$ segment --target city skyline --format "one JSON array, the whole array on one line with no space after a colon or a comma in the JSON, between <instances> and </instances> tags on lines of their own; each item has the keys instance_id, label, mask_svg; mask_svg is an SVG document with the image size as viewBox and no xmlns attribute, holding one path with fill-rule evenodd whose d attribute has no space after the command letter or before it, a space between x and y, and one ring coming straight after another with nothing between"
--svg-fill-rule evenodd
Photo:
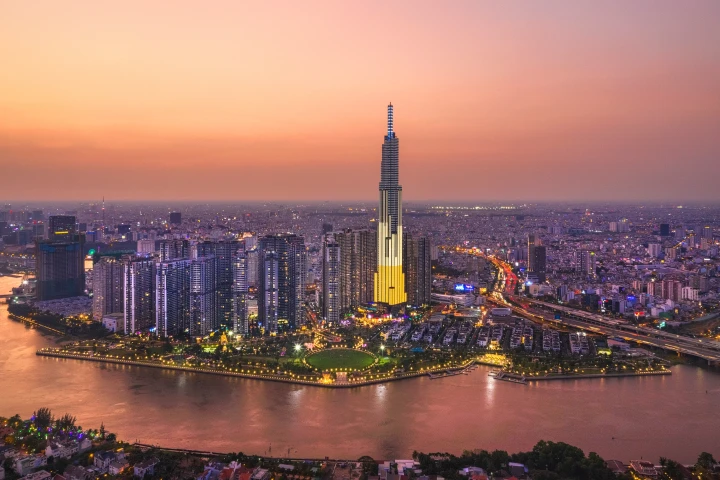
<instances>
[{"instance_id":1,"label":"city skyline","mask_svg":"<svg viewBox=\"0 0 720 480\"><path fill-rule=\"evenodd\" d=\"M4 199L36 200L112 198L117 200L298 201L372 201L378 153L379 114L390 99L402 109L405 200L499 201L662 200L700 201L712 199L713 180L718 174L720 103L714 89L720 81L720 31L714 27L720 8L717 3L632 2L597 5L561 1L542 6L459 3L447 8L425 3L382 4L382 10L330 3L245 5L223 2L199 11L189 3L173 3L173 10L133 2L114 7L79 1L47 6L42 20L29 5L17 2L0 6L0 50L11 74L0 79L0 161L12 180L18 180L32 168L33 182L11 181L4 185ZM579 182L576 177L583 172L606 181ZM132 181L112 182L119 172L131 172ZM58 192L58 177L69 182Z\"/></svg>"}]
</instances>

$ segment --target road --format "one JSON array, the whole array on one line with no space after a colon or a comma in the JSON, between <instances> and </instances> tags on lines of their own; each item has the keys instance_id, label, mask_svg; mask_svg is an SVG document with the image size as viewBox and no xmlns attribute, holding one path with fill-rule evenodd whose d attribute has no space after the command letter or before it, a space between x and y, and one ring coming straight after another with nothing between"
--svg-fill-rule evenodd
<instances>
[{"instance_id":1,"label":"road","mask_svg":"<svg viewBox=\"0 0 720 480\"><path fill-rule=\"evenodd\" d=\"M498 270L498 280L489 300L512 309L515 314L537 321L555 323L609 336L617 336L628 340L682 354L689 355L706 360L710 363L720 363L720 342L704 339L698 339L671 334L651 328L635 326L623 320L616 320L597 314L524 297L520 298L514 296L518 278L512 271L511 265L493 255L488 255L476 248L457 247L456 251L479 256L493 263ZM519 301L548 311L548 313L533 311L509 302L506 297L517 302ZM555 312L561 312L562 319L555 319Z\"/></svg>"}]
</instances>

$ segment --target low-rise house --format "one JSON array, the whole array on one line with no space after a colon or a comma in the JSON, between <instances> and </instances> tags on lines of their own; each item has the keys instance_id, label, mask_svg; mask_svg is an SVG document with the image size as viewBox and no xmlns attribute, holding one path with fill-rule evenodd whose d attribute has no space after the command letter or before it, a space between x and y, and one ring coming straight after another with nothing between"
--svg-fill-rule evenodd
<instances>
[{"instance_id":1,"label":"low-rise house","mask_svg":"<svg viewBox=\"0 0 720 480\"><path fill-rule=\"evenodd\" d=\"M86 469L81 466L77 465L68 465L63 473L66 480L89 480L92 476Z\"/></svg>"},{"instance_id":2,"label":"low-rise house","mask_svg":"<svg viewBox=\"0 0 720 480\"><path fill-rule=\"evenodd\" d=\"M483 468L477 467L472 466L470 467L466 467L460 470L459 471L458 473L464 476L471 477L476 474L480 475L484 475L486 473Z\"/></svg>"},{"instance_id":3,"label":"low-rise house","mask_svg":"<svg viewBox=\"0 0 720 480\"><path fill-rule=\"evenodd\" d=\"M121 474L129 465L128 461L124 458L122 459L111 462L108 468L108 473L115 476Z\"/></svg>"},{"instance_id":4,"label":"low-rise house","mask_svg":"<svg viewBox=\"0 0 720 480\"><path fill-rule=\"evenodd\" d=\"M261 468L256 468L253 472L251 476L251 480L268 480L271 478L271 474L269 470Z\"/></svg>"},{"instance_id":5,"label":"low-rise house","mask_svg":"<svg viewBox=\"0 0 720 480\"><path fill-rule=\"evenodd\" d=\"M648 477L657 477L658 473L654 465L650 462L645 461L641 460L633 460L629 463L631 467L638 475Z\"/></svg>"},{"instance_id":6,"label":"low-rise house","mask_svg":"<svg viewBox=\"0 0 720 480\"><path fill-rule=\"evenodd\" d=\"M217 462L215 463L210 463L206 465L202 474L195 479L197 480L219 480L222 472L227 469L226 468L225 464Z\"/></svg>"},{"instance_id":7,"label":"low-rise house","mask_svg":"<svg viewBox=\"0 0 720 480\"><path fill-rule=\"evenodd\" d=\"M16 457L13 465L13 469L19 476L25 476L40 467L47 465L47 457L41 453L36 455L29 455L20 457Z\"/></svg>"},{"instance_id":8,"label":"low-rise house","mask_svg":"<svg viewBox=\"0 0 720 480\"><path fill-rule=\"evenodd\" d=\"M56 459L67 459L71 457L79 452L79 445L75 442L67 441L69 442L57 442L53 441L48 444L45 450L45 455L48 457L52 457Z\"/></svg>"},{"instance_id":9,"label":"low-rise house","mask_svg":"<svg viewBox=\"0 0 720 480\"><path fill-rule=\"evenodd\" d=\"M108 470L109 466L112 462L116 460L116 456L115 452L109 451L103 451L95 453L93 461L94 466L100 470L105 474Z\"/></svg>"},{"instance_id":10,"label":"low-rise house","mask_svg":"<svg viewBox=\"0 0 720 480\"><path fill-rule=\"evenodd\" d=\"M518 478L528 478L528 469L524 464L512 462L508 462L508 469L511 475Z\"/></svg>"},{"instance_id":11,"label":"low-rise house","mask_svg":"<svg viewBox=\"0 0 720 480\"><path fill-rule=\"evenodd\" d=\"M21 480L47 480L51 478L52 476L50 473L44 470L40 470L40 471L32 473L29 474L21 478Z\"/></svg>"},{"instance_id":12,"label":"low-rise house","mask_svg":"<svg viewBox=\"0 0 720 480\"><path fill-rule=\"evenodd\" d=\"M142 478L146 475L153 475L155 466L160 462L156 457L152 457L137 464L133 467L135 477Z\"/></svg>"},{"instance_id":13,"label":"low-rise house","mask_svg":"<svg viewBox=\"0 0 720 480\"><path fill-rule=\"evenodd\" d=\"M623 474L627 472L627 466L623 462L616 460L607 460L606 465L614 474L618 475Z\"/></svg>"},{"instance_id":14,"label":"low-rise house","mask_svg":"<svg viewBox=\"0 0 720 480\"><path fill-rule=\"evenodd\" d=\"M1 445L0 448L0 462L4 461L6 459L12 458L16 457L19 453L15 448L9 445Z\"/></svg>"},{"instance_id":15,"label":"low-rise house","mask_svg":"<svg viewBox=\"0 0 720 480\"><path fill-rule=\"evenodd\" d=\"M90 450L92 447L92 440L88 437L84 437L79 443L79 450L80 452L84 452Z\"/></svg>"}]
</instances>

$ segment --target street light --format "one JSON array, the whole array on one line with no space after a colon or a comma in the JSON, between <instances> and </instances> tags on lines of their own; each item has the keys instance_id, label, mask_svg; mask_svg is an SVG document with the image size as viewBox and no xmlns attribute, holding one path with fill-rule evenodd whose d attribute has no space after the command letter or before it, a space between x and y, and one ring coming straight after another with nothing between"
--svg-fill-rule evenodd
<instances>
[{"instance_id":1,"label":"street light","mask_svg":"<svg viewBox=\"0 0 720 480\"><path fill-rule=\"evenodd\" d=\"M300 351L302 347L301 344L295 344L295 351L298 352Z\"/></svg>"},{"instance_id":2,"label":"street light","mask_svg":"<svg viewBox=\"0 0 720 480\"><path fill-rule=\"evenodd\" d=\"M381 345L380 348L381 352L384 352L385 348L385 345Z\"/></svg>"}]
</instances>

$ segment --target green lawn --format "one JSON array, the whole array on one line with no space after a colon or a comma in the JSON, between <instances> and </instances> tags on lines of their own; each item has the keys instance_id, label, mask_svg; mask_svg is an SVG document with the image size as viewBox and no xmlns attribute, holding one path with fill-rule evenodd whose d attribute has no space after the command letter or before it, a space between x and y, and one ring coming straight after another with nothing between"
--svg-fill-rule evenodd
<instances>
[{"instance_id":1,"label":"green lawn","mask_svg":"<svg viewBox=\"0 0 720 480\"><path fill-rule=\"evenodd\" d=\"M357 369L362 370L372 365L374 361L373 356L362 351L346 349L330 349L309 355L306 359L307 363L317 369L322 370L338 369L345 370Z\"/></svg>"}]
</instances>

